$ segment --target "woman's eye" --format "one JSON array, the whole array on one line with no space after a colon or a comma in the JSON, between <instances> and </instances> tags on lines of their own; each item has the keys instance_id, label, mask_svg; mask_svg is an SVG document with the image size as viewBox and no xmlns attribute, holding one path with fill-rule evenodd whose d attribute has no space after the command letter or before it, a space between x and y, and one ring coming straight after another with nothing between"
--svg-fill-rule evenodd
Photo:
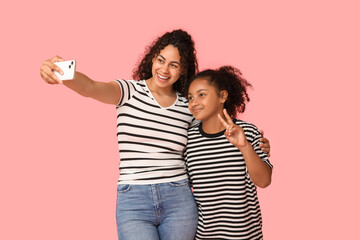
<instances>
[{"instance_id":1,"label":"woman's eye","mask_svg":"<svg viewBox=\"0 0 360 240\"><path fill-rule=\"evenodd\" d=\"M200 94L198 95L202 97L206 95L204 93L200 93Z\"/></svg>"},{"instance_id":2,"label":"woman's eye","mask_svg":"<svg viewBox=\"0 0 360 240\"><path fill-rule=\"evenodd\" d=\"M158 58L158 61L161 63L165 62L160 58Z\"/></svg>"},{"instance_id":3,"label":"woman's eye","mask_svg":"<svg viewBox=\"0 0 360 240\"><path fill-rule=\"evenodd\" d=\"M177 65L173 64L172 63L171 67L175 68L179 67Z\"/></svg>"},{"instance_id":4,"label":"woman's eye","mask_svg":"<svg viewBox=\"0 0 360 240\"><path fill-rule=\"evenodd\" d=\"M189 102L190 101L193 100L193 97L188 97Z\"/></svg>"}]
</instances>

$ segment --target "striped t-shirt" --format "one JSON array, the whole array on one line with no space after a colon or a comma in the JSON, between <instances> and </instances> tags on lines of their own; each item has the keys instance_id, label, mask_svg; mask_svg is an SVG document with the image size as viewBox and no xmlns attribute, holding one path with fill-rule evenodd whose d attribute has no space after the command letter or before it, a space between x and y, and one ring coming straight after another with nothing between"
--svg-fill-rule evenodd
<instances>
[{"instance_id":1,"label":"striped t-shirt","mask_svg":"<svg viewBox=\"0 0 360 240\"><path fill-rule=\"evenodd\" d=\"M120 87L121 93L121 99L116 107L117 111L117 133L120 158L120 176L118 180L118 184L154 184L181 180L187 178L186 168L183 159L183 151L187 142L187 130L193 118L187 106L187 100L177 92L177 98L173 105L165 108L161 107L153 96L148 88L145 80L136 81L134 80L116 80Z\"/></svg>"},{"instance_id":2,"label":"striped t-shirt","mask_svg":"<svg viewBox=\"0 0 360 240\"><path fill-rule=\"evenodd\" d=\"M216 134L207 134L202 129L202 125L198 124L190 128L188 132L188 143L184 153L185 159L193 189L193 193L198 206L199 216L196 239L262 239L262 221L259 203L257 196L256 186L250 179L242 153L225 138L224 131ZM257 128L252 124L239 120L234 120L236 124L242 127L247 139L252 145L258 156L272 168L267 156L259 147L259 139L261 135Z\"/></svg>"}]
</instances>

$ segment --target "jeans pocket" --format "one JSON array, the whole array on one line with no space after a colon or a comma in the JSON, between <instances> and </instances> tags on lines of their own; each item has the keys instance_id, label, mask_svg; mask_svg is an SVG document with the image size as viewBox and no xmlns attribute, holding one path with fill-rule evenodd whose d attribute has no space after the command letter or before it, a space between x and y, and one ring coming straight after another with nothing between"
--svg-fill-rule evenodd
<instances>
[{"instance_id":1,"label":"jeans pocket","mask_svg":"<svg viewBox=\"0 0 360 240\"><path fill-rule=\"evenodd\" d=\"M183 179L185 180L181 180L173 182L169 182L169 185L176 187L187 186L189 185L189 183L188 179Z\"/></svg>"},{"instance_id":2,"label":"jeans pocket","mask_svg":"<svg viewBox=\"0 0 360 240\"><path fill-rule=\"evenodd\" d=\"M117 187L117 193L124 193L130 190L131 186L130 184L118 184Z\"/></svg>"}]
</instances>

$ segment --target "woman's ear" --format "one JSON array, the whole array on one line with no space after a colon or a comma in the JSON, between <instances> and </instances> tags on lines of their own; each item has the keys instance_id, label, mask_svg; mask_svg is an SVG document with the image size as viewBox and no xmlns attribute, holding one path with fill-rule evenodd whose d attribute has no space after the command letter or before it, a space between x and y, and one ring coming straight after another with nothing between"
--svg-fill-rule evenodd
<instances>
[{"instance_id":1,"label":"woman's ear","mask_svg":"<svg viewBox=\"0 0 360 240\"><path fill-rule=\"evenodd\" d=\"M180 74L184 76L187 74L187 69L182 66L181 65L181 70Z\"/></svg>"},{"instance_id":2,"label":"woman's ear","mask_svg":"<svg viewBox=\"0 0 360 240\"><path fill-rule=\"evenodd\" d=\"M152 63L154 63L157 59L157 58L159 55L159 53L155 55L152 57Z\"/></svg>"},{"instance_id":3,"label":"woman's ear","mask_svg":"<svg viewBox=\"0 0 360 240\"><path fill-rule=\"evenodd\" d=\"M220 93L220 101L221 103L225 103L228 97L228 92L226 90L222 90Z\"/></svg>"}]
</instances>

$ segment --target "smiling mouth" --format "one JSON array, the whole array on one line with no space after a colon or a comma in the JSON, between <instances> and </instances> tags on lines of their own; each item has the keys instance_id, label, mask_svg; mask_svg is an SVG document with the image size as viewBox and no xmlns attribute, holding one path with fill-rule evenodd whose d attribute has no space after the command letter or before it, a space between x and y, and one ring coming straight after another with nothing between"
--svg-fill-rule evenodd
<instances>
[{"instance_id":1,"label":"smiling mouth","mask_svg":"<svg viewBox=\"0 0 360 240\"><path fill-rule=\"evenodd\" d=\"M203 109L197 109L199 108L195 109L192 109L192 111L193 113L197 113L201 111Z\"/></svg>"},{"instance_id":2,"label":"smiling mouth","mask_svg":"<svg viewBox=\"0 0 360 240\"><path fill-rule=\"evenodd\" d=\"M162 80L166 80L170 79L170 77L166 77L162 76L159 74L157 74L160 79Z\"/></svg>"}]
</instances>

